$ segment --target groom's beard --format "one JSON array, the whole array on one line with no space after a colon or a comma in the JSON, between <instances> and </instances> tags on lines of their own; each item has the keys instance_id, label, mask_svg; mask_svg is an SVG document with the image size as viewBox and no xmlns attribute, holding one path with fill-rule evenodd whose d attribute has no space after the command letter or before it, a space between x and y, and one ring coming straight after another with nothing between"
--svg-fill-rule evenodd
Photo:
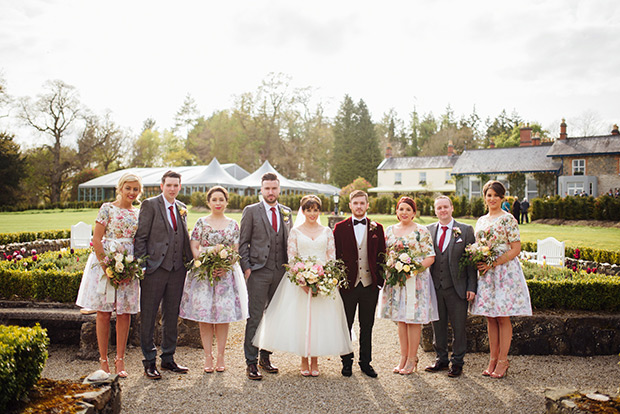
<instances>
[{"instance_id":1,"label":"groom's beard","mask_svg":"<svg viewBox=\"0 0 620 414\"><path fill-rule=\"evenodd\" d=\"M276 196L270 195L272 196L264 197L265 201L269 204L275 204L277 201L277 196Z\"/></svg>"}]
</instances>

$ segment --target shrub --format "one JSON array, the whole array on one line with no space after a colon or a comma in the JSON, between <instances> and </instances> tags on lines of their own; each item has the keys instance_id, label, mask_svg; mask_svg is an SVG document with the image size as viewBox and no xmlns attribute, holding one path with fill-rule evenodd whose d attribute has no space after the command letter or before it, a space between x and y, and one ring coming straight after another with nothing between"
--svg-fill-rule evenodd
<instances>
[{"instance_id":1,"label":"shrub","mask_svg":"<svg viewBox=\"0 0 620 414\"><path fill-rule=\"evenodd\" d=\"M605 195L596 198L590 197L581 197L569 196L562 198L559 196L550 197L545 199L537 198L532 201L532 220L554 218L570 220L592 220L620 221L620 198L612 197Z\"/></svg>"},{"instance_id":2,"label":"shrub","mask_svg":"<svg viewBox=\"0 0 620 414\"><path fill-rule=\"evenodd\" d=\"M39 379L48 356L47 349L49 342L46 331L38 324L33 328L0 325L0 381L3 391L0 395L0 411L4 412L9 403L17 400L27 392Z\"/></svg>"},{"instance_id":3,"label":"shrub","mask_svg":"<svg viewBox=\"0 0 620 414\"><path fill-rule=\"evenodd\" d=\"M190 197L190 203L192 207L206 207L206 193L202 192L193 192Z\"/></svg>"},{"instance_id":4,"label":"shrub","mask_svg":"<svg viewBox=\"0 0 620 414\"><path fill-rule=\"evenodd\" d=\"M587 261L591 261L599 263L607 263L620 265L620 252L616 251L597 249L586 247L579 247L575 248L571 247L565 247L565 257L570 258L575 258ZM537 242L522 242L521 247L522 251L537 252ZM579 253L576 258L576 251L579 250Z\"/></svg>"},{"instance_id":5,"label":"shrub","mask_svg":"<svg viewBox=\"0 0 620 414\"><path fill-rule=\"evenodd\" d=\"M480 217L484 215L485 213L485 207L483 199L480 197L475 197L471 199L470 203L471 205L470 212L473 217Z\"/></svg>"},{"instance_id":6,"label":"shrub","mask_svg":"<svg viewBox=\"0 0 620 414\"><path fill-rule=\"evenodd\" d=\"M4 245L14 243L18 243L29 242L42 239L63 239L70 238L70 230L47 230L49 231L30 232L4 233L0 234L0 245Z\"/></svg>"}]
</instances>

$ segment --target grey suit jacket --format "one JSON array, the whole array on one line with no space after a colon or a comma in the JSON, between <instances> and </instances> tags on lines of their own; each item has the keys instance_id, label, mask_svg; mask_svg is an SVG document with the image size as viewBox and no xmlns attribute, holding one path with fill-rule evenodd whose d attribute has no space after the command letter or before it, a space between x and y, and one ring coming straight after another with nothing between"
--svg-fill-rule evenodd
<instances>
[{"instance_id":1,"label":"grey suit jacket","mask_svg":"<svg viewBox=\"0 0 620 414\"><path fill-rule=\"evenodd\" d=\"M456 292L462 299L466 299L466 292L471 291L475 293L477 289L477 269L473 266L468 266L464 268L459 266L459 262L464 252L466 246L475 242L474 230L472 226L463 223L459 223L455 219L452 236L447 247L448 260L450 271L450 275ZM436 255L438 256L441 252L439 247L436 243L437 239L438 223L436 222L427 227L431 234ZM435 267L436 260L434 264L429 268L435 285L438 289L440 280ZM454 238L454 228L458 228L462 231L460 236Z\"/></svg>"},{"instance_id":2,"label":"grey suit jacket","mask_svg":"<svg viewBox=\"0 0 620 414\"><path fill-rule=\"evenodd\" d=\"M154 272L162 263L171 239L173 235L173 230L168 221L163 195L159 195L148 199L141 203L139 216L138 227L134 241L134 256L139 257L148 256L146 263L146 273L149 274ZM177 224L182 228L184 240L183 262L186 263L191 260L193 256L190 248L189 237L186 220L186 216L182 216L177 212ZM177 210L187 210L186 205L177 200L176 202Z\"/></svg>"},{"instance_id":3,"label":"grey suit jacket","mask_svg":"<svg viewBox=\"0 0 620 414\"><path fill-rule=\"evenodd\" d=\"M244 208L241 221L240 230L239 252L241 256L240 264L244 272L248 269L254 270L259 269L265 266L270 249L269 240L269 232L272 231L263 201L248 206ZM287 244L289 232L292 226L292 218L291 209L280 204L277 204L280 214L280 224L281 228L284 232L284 240ZM285 245L284 263L288 262Z\"/></svg>"}]
</instances>

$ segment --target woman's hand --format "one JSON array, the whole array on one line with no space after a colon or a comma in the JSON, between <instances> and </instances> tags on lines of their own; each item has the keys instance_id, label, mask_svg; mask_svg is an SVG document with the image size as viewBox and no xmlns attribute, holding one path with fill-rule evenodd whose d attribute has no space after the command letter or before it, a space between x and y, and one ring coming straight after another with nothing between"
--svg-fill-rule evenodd
<instances>
[{"instance_id":1,"label":"woman's hand","mask_svg":"<svg viewBox=\"0 0 620 414\"><path fill-rule=\"evenodd\" d=\"M219 279L223 278L226 274L226 270L221 268L218 268L213 271L213 276L218 279Z\"/></svg>"},{"instance_id":2,"label":"woman's hand","mask_svg":"<svg viewBox=\"0 0 620 414\"><path fill-rule=\"evenodd\" d=\"M482 262L478 262L476 266L477 266L478 271L479 271L483 274L487 274L485 273L493 267L493 266L486 264L488 263Z\"/></svg>"},{"instance_id":3,"label":"woman's hand","mask_svg":"<svg viewBox=\"0 0 620 414\"><path fill-rule=\"evenodd\" d=\"M301 287L306 294L308 294L310 292L310 288L307 286L301 286Z\"/></svg>"}]
</instances>

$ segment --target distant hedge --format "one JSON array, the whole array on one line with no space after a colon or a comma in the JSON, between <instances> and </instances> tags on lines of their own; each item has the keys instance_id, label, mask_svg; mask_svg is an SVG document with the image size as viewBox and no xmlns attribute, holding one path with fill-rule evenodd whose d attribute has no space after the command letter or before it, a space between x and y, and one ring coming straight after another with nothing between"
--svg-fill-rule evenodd
<instances>
[{"instance_id":1,"label":"distant hedge","mask_svg":"<svg viewBox=\"0 0 620 414\"><path fill-rule=\"evenodd\" d=\"M13 243L18 243L31 242L37 240L49 239L50 240L63 239L70 238L70 230L50 230L46 231L32 232L27 232L5 233L0 234L0 245L5 245Z\"/></svg>"},{"instance_id":2,"label":"distant hedge","mask_svg":"<svg viewBox=\"0 0 620 414\"><path fill-rule=\"evenodd\" d=\"M43 204L30 204L18 203L14 205L6 205L0 206L0 212L13 212L29 210L39 210L62 209L70 209L93 208L99 208L104 201L71 201L69 202L62 202Z\"/></svg>"},{"instance_id":3,"label":"distant hedge","mask_svg":"<svg viewBox=\"0 0 620 414\"><path fill-rule=\"evenodd\" d=\"M563 198L559 196L550 197L545 199L541 198L537 198L532 201L531 212L531 220L544 219L586 220L620 221L620 198L605 195L596 198L589 196L585 197L577 196L568 196Z\"/></svg>"}]
</instances>

